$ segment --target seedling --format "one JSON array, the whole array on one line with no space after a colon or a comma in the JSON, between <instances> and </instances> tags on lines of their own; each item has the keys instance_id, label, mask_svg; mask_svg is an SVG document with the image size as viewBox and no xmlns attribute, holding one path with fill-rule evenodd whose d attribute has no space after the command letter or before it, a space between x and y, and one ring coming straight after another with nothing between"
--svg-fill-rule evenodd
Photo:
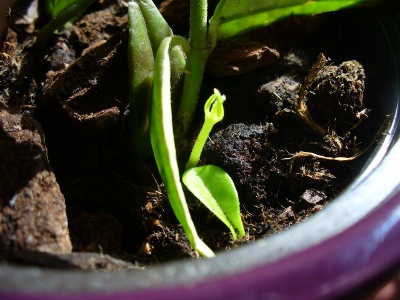
<instances>
[{"instance_id":1,"label":"seedling","mask_svg":"<svg viewBox=\"0 0 400 300\"><path fill-rule=\"evenodd\" d=\"M211 257L215 254L200 238L191 219L182 184L176 152L187 145L187 136L192 127L192 122L197 106L205 66L209 55L215 48L218 41L231 39L251 30L270 25L274 22L293 15L310 15L347 8L357 5L372 5L378 0L220 0L208 23L207 0L190 0L190 31L188 40L174 35L152 0L134 0L128 3L129 29L129 51L131 130L136 151L143 157L154 155L159 171L166 188L171 205L191 244L204 257ZM195 144L182 179L190 191L230 228L233 238L243 237L245 233L240 217L239 204L236 190L231 179L221 168L214 166L197 166L205 142L214 124L222 119L224 97L216 91L205 104L205 124ZM41 48L50 35L88 7L94 0L47 0L47 10L52 19L39 33L37 43ZM179 105L175 113L171 105L172 100Z\"/></svg>"},{"instance_id":2,"label":"seedling","mask_svg":"<svg viewBox=\"0 0 400 300\"><path fill-rule=\"evenodd\" d=\"M295 0L269 1L265 0L220 0L208 25L207 0L190 0L190 37L188 41L180 37L175 37L167 27L166 23L151 0L137 0L129 3L130 19L131 59L137 57L148 63L152 61L151 55L155 53L153 78L146 77L135 84L135 73L141 70L131 70L132 78L131 107L150 107L149 120L146 111L134 112L144 115L133 119L133 129L137 134L133 137L137 146L146 145L146 132L150 131L151 144L161 177L166 187L171 205L191 244L202 255L208 257L215 255L200 238L197 233L190 215L180 177L176 151L175 139L179 148L187 145L186 136L190 129L196 108L205 66L209 55L215 48L218 40L230 39L251 30L264 26L291 15L308 15L337 10L357 4L368 4L374 1L362 0L321 1ZM213 124L223 118L222 102L224 98L216 91L207 102L205 109L206 121L194 147L182 179L190 191L230 228L234 239L245 235L240 216L239 203L235 187L229 176L217 166L205 166L197 167L201 152ZM180 78L180 70L184 71L184 84L177 112L173 117L171 105L171 95L176 93L176 83L170 79ZM152 45L152 52L148 51L144 53L133 46L140 43ZM144 96L135 97L135 90L145 89ZM182 50L186 55L186 63L182 63ZM210 123L210 116L218 117ZM148 30L143 31L143 20ZM134 17L142 13L143 18ZM152 90L148 83L152 80ZM160 42L160 36L165 38ZM139 39L143 35L148 37Z\"/></svg>"},{"instance_id":3,"label":"seedling","mask_svg":"<svg viewBox=\"0 0 400 300\"><path fill-rule=\"evenodd\" d=\"M203 126L194 145L190 156L186 166L186 170L182 177L182 181L191 192L211 211L230 229L234 240L245 236L245 231L241 220L238 195L236 189L232 180L226 172L217 166L212 165L198 166L202 150L211 131L213 126L218 122L222 120L224 115L223 103L226 97L221 95L218 90L215 89L213 94L206 102L204 107L205 119Z\"/></svg>"}]
</instances>

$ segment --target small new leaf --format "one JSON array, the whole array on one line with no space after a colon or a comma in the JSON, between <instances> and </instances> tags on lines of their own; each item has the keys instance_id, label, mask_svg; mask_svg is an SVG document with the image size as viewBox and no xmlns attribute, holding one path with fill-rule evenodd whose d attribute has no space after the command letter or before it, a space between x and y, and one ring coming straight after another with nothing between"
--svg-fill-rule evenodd
<instances>
[{"instance_id":1,"label":"small new leaf","mask_svg":"<svg viewBox=\"0 0 400 300\"><path fill-rule=\"evenodd\" d=\"M240 214L239 200L237 192L233 182L229 175L222 168L212 165L207 165L199 167L192 168L184 172L182 179L183 182L190 191L212 212L230 229L234 240L241 238L245 235L245 233Z\"/></svg>"},{"instance_id":2,"label":"small new leaf","mask_svg":"<svg viewBox=\"0 0 400 300\"><path fill-rule=\"evenodd\" d=\"M194 145L190 156L186 165L185 169L189 169L197 166L203 149L209 135L214 125L222 120L224 116L224 111L223 104L226 99L226 97L220 93L217 89L214 89L214 94L209 97L205 104L204 109L205 118L203 126Z\"/></svg>"}]
</instances>

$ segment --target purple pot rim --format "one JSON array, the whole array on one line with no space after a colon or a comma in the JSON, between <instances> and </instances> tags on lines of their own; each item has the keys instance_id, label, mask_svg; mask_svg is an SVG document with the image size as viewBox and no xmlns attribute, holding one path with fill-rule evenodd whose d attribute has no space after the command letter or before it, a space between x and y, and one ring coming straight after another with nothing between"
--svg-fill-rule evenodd
<instances>
[{"instance_id":1,"label":"purple pot rim","mask_svg":"<svg viewBox=\"0 0 400 300\"><path fill-rule=\"evenodd\" d=\"M400 267L400 197L400 191L351 227L339 234L317 245L300 252L273 262L261 265L250 270L226 276L189 285L181 284L170 287L103 293L73 293L74 299L83 300L119 300L131 298L160 299L276 299L332 299L346 294L381 276L396 267ZM73 294L64 294L44 293L30 294L18 291L8 292L0 292L0 299L33 299L69 299Z\"/></svg>"}]
</instances>

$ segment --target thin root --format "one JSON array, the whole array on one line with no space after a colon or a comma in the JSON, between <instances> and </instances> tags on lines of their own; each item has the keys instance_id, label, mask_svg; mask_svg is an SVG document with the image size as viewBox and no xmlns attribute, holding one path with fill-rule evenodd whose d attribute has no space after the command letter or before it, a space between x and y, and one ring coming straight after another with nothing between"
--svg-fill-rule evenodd
<instances>
[{"instance_id":1,"label":"thin root","mask_svg":"<svg viewBox=\"0 0 400 300\"><path fill-rule=\"evenodd\" d=\"M325 156L310 152L301 151L287 158L283 158L283 160L292 160L298 158L306 157L310 157L323 160L334 161L344 162L351 161L357 158L365 152L365 151L360 152L353 156L349 157L331 157Z\"/></svg>"}]
</instances>

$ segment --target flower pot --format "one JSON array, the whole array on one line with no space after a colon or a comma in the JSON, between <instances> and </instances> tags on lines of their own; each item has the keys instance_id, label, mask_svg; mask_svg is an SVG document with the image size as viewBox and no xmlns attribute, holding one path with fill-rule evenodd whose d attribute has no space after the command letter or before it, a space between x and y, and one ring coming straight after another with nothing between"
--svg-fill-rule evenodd
<instances>
[{"instance_id":1,"label":"flower pot","mask_svg":"<svg viewBox=\"0 0 400 300\"><path fill-rule=\"evenodd\" d=\"M400 129L398 125L400 93L399 71L400 57L399 16L378 9L374 14L369 11L370 23L363 19L366 34L354 37L354 44L348 47L369 59L373 58L379 60L381 81L379 92L381 104L379 115L389 115L387 123L362 171L345 190L331 204L308 220L280 234L238 248L232 251L218 254L216 258L193 261L178 261L140 271L123 271L115 273L105 273L50 269L20 265L0 264L0 299L98 299L102 300L135 298L156 299L204 299L208 298L229 299L328 299L349 296L362 297L371 292L400 268L400 179L398 175L400 164ZM4 16L11 1L3 1L0 5L1 16Z\"/></svg>"}]
</instances>

